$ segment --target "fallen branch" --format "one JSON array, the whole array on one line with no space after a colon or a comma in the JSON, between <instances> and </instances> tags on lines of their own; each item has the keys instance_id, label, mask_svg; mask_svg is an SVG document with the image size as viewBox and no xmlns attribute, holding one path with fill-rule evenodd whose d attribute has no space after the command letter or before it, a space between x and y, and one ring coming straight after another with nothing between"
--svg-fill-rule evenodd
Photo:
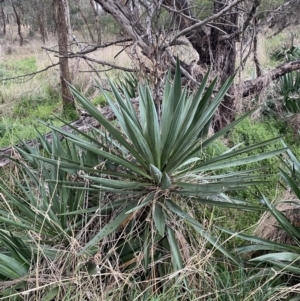
<instances>
[{"instance_id":1,"label":"fallen branch","mask_svg":"<svg viewBox=\"0 0 300 301\"><path fill-rule=\"evenodd\" d=\"M268 86L271 82L286 74L300 69L300 60L296 60L296 61L285 63L279 66L265 74L260 76L253 80L249 80L242 83L236 87L242 97L246 97L250 95L256 94L262 91L262 89Z\"/></svg>"}]
</instances>

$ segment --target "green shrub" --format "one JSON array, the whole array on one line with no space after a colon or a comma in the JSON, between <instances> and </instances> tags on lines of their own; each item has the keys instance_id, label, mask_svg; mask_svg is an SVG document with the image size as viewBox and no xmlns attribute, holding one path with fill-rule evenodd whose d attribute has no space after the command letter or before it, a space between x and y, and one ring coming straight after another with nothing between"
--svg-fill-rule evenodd
<instances>
[{"instance_id":1,"label":"green shrub","mask_svg":"<svg viewBox=\"0 0 300 301\"><path fill-rule=\"evenodd\" d=\"M104 106L108 104L106 99L104 95L102 94L93 99L93 101L92 101L94 105L97 105Z\"/></svg>"},{"instance_id":2,"label":"green shrub","mask_svg":"<svg viewBox=\"0 0 300 301\"><path fill-rule=\"evenodd\" d=\"M233 129L228 136L226 141L229 148L240 143L246 146L262 141L268 140L282 135L279 130L276 123L272 120L268 119L258 120L252 120L247 118ZM249 164L247 168L265 167L264 172L268 175L272 174L273 175L270 182L265 184L262 188L263 193L271 199L278 197L278 193L284 190L278 190L278 179L279 181L278 167L280 164L280 159L273 157L258 163ZM247 190L236 193L236 196L243 199L248 199L255 202L257 199L256 189L251 187ZM277 149L281 145L278 141L262 149L258 149L249 153L252 155L256 155L263 151L269 151ZM234 170L240 170L239 167Z\"/></svg>"},{"instance_id":3,"label":"green shrub","mask_svg":"<svg viewBox=\"0 0 300 301\"><path fill-rule=\"evenodd\" d=\"M246 118L232 130L228 136L228 146L231 147L238 144L238 143L242 143L247 146L248 145L273 138L279 136L279 131L271 120L263 119L265 120L251 120L250 118Z\"/></svg>"}]
</instances>

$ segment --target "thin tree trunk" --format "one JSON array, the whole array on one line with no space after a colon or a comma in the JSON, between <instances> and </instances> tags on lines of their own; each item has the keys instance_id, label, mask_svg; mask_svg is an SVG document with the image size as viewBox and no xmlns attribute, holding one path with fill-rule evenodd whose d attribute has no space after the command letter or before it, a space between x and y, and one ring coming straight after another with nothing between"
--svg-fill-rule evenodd
<instances>
[{"instance_id":1,"label":"thin tree trunk","mask_svg":"<svg viewBox=\"0 0 300 301\"><path fill-rule=\"evenodd\" d=\"M256 77L260 77L262 74L262 72L260 64L258 58L258 35L257 31L255 31L253 39L253 59L255 64L256 72ZM256 28L257 24L257 20L258 19L254 18L254 28Z\"/></svg>"},{"instance_id":2,"label":"thin tree trunk","mask_svg":"<svg viewBox=\"0 0 300 301\"><path fill-rule=\"evenodd\" d=\"M99 44L101 44L102 37L100 24L99 23L99 13L96 7L95 8L96 2L95 4L94 0L90 0L90 3L92 7L94 14L94 19L95 29L97 36L97 41L95 41Z\"/></svg>"},{"instance_id":3,"label":"thin tree trunk","mask_svg":"<svg viewBox=\"0 0 300 301\"><path fill-rule=\"evenodd\" d=\"M37 15L38 13L37 19L38 17L38 23L39 29L43 43L44 44L48 39L47 26L45 8L45 4L44 0L35 0L35 5L37 9Z\"/></svg>"},{"instance_id":4,"label":"thin tree trunk","mask_svg":"<svg viewBox=\"0 0 300 301\"><path fill-rule=\"evenodd\" d=\"M3 24L3 36L7 35L6 34L6 18L5 13L3 7L3 5L1 5L1 13Z\"/></svg>"},{"instance_id":5,"label":"thin tree trunk","mask_svg":"<svg viewBox=\"0 0 300 301\"><path fill-rule=\"evenodd\" d=\"M77 1L77 7L80 14L85 24L89 34L89 36L92 42L95 43L95 39L90 27L90 26L83 12L80 7L80 5Z\"/></svg>"},{"instance_id":6,"label":"thin tree trunk","mask_svg":"<svg viewBox=\"0 0 300 301\"><path fill-rule=\"evenodd\" d=\"M75 109L75 104L73 96L69 88L68 83L71 83L71 76L68 61L68 59L60 56L67 55L68 51L68 39L70 32L69 21L69 17L67 16L68 12L67 7L68 9L68 4L66 0L54 0L53 5L54 3L54 13L56 25L56 30L58 39L59 51L60 55L59 59L60 67L60 76L62 96L63 108L65 112L71 109Z\"/></svg>"},{"instance_id":7,"label":"thin tree trunk","mask_svg":"<svg viewBox=\"0 0 300 301\"><path fill-rule=\"evenodd\" d=\"M23 44L23 37L21 31L21 22L20 17L14 4L12 0L11 0L11 4L15 15L18 29L18 34L20 38L20 46L24 45Z\"/></svg>"}]
</instances>

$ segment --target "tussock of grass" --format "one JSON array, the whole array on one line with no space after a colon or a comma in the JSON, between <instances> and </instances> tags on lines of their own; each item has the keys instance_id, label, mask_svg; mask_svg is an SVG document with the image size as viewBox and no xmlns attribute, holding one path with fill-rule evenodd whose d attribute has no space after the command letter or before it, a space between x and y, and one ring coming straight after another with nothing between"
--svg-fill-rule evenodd
<instances>
[{"instance_id":1,"label":"tussock of grass","mask_svg":"<svg viewBox=\"0 0 300 301\"><path fill-rule=\"evenodd\" d=\"M264 268L254 270L247 268L239 267L223 259L214 248L209 245L195 232L188 229L180 231L177 235L187 234L187 240L183 239L180 249L185 265L183 270L160 277L157 270L158 264L147 278L139 278L139 274L143 269L143 262L139 260L139 254L136 254L134 269L127 269L117 260L119 255L116 251L119 241L116 236L99 244L98 252L91 258L85 258L79 254L81 247L92 233L98 231L100 216L96 213L91 219L90 223L79 232L76 236L63 231L57 240L52 253L43 249L43 236L38 234L32 235L32 244L37 257L32 263L29 274L21 279L8 282L2 288L2 293L6 292L12 299L17 296L22 297L22 301L41 300L52 293L55 300L67 301L72 300L80 301L85 299L104 301L110 300L139 301L172 301L180 300L189 301L200 300L267 301L277 288L274 273L269 277L263 276ZM160 267L167 266L169 257L163 257L158 260ZM184 286L184 279L188 280L188 290ZM207 220L208 224L213 224L215 220ZM197 214L190 211L192 215ZM183 223L180 227L184 229Z\"/></svg>"}]
</instances>

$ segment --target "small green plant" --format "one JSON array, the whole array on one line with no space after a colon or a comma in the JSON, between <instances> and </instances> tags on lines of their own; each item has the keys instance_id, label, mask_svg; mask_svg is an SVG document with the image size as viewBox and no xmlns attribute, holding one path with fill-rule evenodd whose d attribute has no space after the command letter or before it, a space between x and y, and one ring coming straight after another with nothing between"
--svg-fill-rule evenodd
<instances>
[{"instance_id":1,"label":"small green plant","mask_svg":"<svg viewBox=\"0 0 300 301\"><path fill-rule=\"evenodd\" d=\"M283 46L279 49L275 50L271 52L271 59L272 59L276 61L283 61L283 60L287 61L291 61L296 60L300 58L300 47L292 45L293 46Z\"/></svg>"},{"instance_id":2,"label":"small green plant","mask_svg":"<svg viewBox=\"0 0 300 301\"><path fill-rule=\"evenodd\" d=\"M106 99L105 96L101 94L102 95L100 95L93 99L93 101L92 101L94 105L97 105L104 106L108 104Z\"/></svg>"},{"instance_id":3,"label":"small green plant","mask_svg":"<svg viewBox=\"0 0 300 301\"><path fill-rule=\"evenodd\" d=\"M298 72L293 72L283 75L279 80L279 87L278 91L279 93L283 98L283 105L285 110L290 113L299 113L300 111L300 99L299 95L300 89L300 73Z\"/></svg>"},{"instance_id":4,"label":"small green plant","mask_svg":"<svg viewBox=\"0 0 300 301\"><path fill-rule=\"evenodd\" d=\"M124 73L123 76L119 77L118 80L115 81L115 84L120 92L122 93L126 93L130 98L136 98L138 94L138 80L134 74L130 73Z\"/></svg>"},{"instance_id":5,"label":"small green plant","mask_svg":"<svg viewBox=\"0 0 300 301\"><path fill-rule=\"evenodd\" d=\"M233 129L228 135L226 140L228 147L233 147L236 145L240 144L248 146L261 141L265 141L286 133L281 133L278 128L278 123L266 118L262 120L251 120L250 118L246 118ZM261 188L263 192L268 197L272 199L276 197L278 193L277 184L279 177L277 168L280 163L277 157L272 157L262 162L258 162L247 165L247 168L251 168L264 167L264 172L269 175L272 175L272 180ZM255 187L249 187L249 189L237 192L234 196L244 199L248 199L254 201L257 199L257 193ZM281 145L279 141L273 141L275 142L264 148L264 151L268 150L271 151L277 149ZM263 149L258 149L251 151L250 155L258 155ZM245 167L237 167L233 169L237 171ZM260 218L258 214L256 218Z\"/></svg>"},{"instance_id":6,"label":"small green plant","mask_svg":"<svg viewBox=\"0 0 300 301\"><path fill-rule=\"evenodd\" d=\"M2 138L5 134L7 131L7 127L5 123L1 122L0 125L0 138Z\"/></svg>"}]
</instances>

